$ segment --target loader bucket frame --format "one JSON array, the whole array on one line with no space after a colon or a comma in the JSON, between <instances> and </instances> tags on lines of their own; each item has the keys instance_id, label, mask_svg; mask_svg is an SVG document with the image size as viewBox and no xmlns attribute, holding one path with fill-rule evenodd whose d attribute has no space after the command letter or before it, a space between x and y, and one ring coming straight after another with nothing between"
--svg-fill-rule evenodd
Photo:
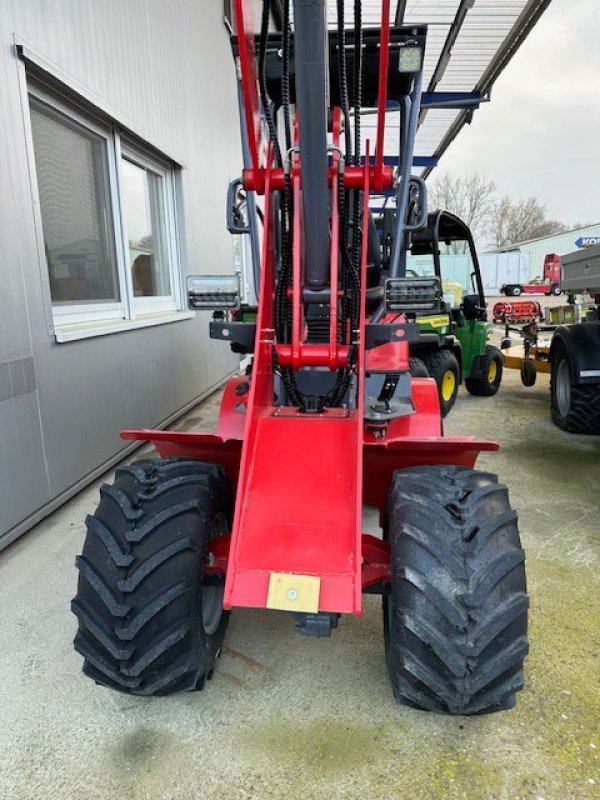
<instances>
[{"instance_id":1,"label":"loader bucket frame","mask_svg":"<svg viewBox=\"0 0 600 800\"><path fill-rule=\"evenodd\" d=\"M229 380L223 396L217 433L140 430L122 431L123 438L152 442L162 456L190 457L223 465L237 491L232 534L212 541L207 561L212 571L226 573L224 606L269 607L311 615L361 612L364 589L383 591L390 578L390 557L387 543L362 533L362 504L376 505L383 519L387 491L394 471L407 466L445 464L473 467L479 452L498 449L494 442L442 437L436 382L426 378L409 379L409 344L415 328L403 314L389 313L382 298L376 313L367 312L368 237L363 235L358 244L359 309L355 327L341 319L342 241L340 203L345 191L353 192L363 231L369 230L369 193L381 194L396 185L397 227L391 277L401 273L414 145L421 100L422 67L404 77L406 108L399 176L384 160L385 111L389 100L390 53L411 43L424 49L426 26L390 29L390 0L383 0L381 32L370 32L378 58L377 93L377 133L373 155L368 141L358 160L343 152L342 108L331 108L332 148L326 145L327 110L323 105L327 67L327 36L323 4L294 0L296 120L293 148L278 162L274 141L263 141L264 104L260 104L261 84L251 0L235 0L237 36L233 46L238 58L245 166L242 182L250 197L264 195L264 229L260 262L252 373ZM290 311L288 336L281 336L276 298L282 267L281 238L278 232L284 191L291 199L290 235L293 241L288 289L282 296ZM374 376L391 376L406 389L402 400L409 411L376 421L367 383ZM314 393L297 390L304 402L295 402L292 390L282 391L282 373L293 383L344 374L349 383L337 402L314 401ZM309 308L317 304L327 309L327 341L307 337ZM226 332L241 331L242 322L232 322Z\"/></svg>"}]
</instances>

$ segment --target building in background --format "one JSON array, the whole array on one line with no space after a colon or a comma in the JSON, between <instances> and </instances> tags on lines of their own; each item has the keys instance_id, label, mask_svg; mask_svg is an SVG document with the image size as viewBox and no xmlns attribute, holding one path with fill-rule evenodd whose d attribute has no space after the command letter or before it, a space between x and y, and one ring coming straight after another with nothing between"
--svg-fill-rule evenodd
<instances>
[{"instance_id":1,"label":"building in background","mask_svg":"<svg viewBox=\"0 0 600 800\"><path fill-rule=\"evenodd\" d=\"M525 279L519 282L525 282L529 279L542 276L544 259L547 254L554 253L561 255L573 252L580 248L600 243L600 223L575 229L555 235L522 242L492 251L493 254L505 254L518 253L527 258L529 271ZM518 282L507 276L501 283Z\"/></svg>"},{"instance_id":2,"label":"building in background","mask_svg":"<svg viewBox=\"0 0 600 800\"><path fill-rule=\"evenodd\" d=\"M232 272L232 243L224 225L226 185L241 169L235 73L222 2L197 0L75 3L70 0L22 0L3 4L0 19L0 244L0 546L4 546L122 457L126 449L118 434L120 428L163 426L217 386L237 365L227 346L208 341L206 315L192 314L186 308L185 279L188 272Z\"/></svg>"},{"instance_id":3,"label":"building in background","mask_svg":"<svg viewBox=\"0 0 600 800\"><path fill-rule=\"evenodd\" d=\"M564 255L585 247L600 244L600 223L555 235L526 241L488 252L478 252L478 256L485 293L490 296L499 295L501 286L505 284L516 283L525 284L537 276L542 276L544 259L547 254L553 253ZM464 288L470 284L470 258L465 255L441 255L441 267L444 278L457 284Z\"/></svg>"}]
</instances>

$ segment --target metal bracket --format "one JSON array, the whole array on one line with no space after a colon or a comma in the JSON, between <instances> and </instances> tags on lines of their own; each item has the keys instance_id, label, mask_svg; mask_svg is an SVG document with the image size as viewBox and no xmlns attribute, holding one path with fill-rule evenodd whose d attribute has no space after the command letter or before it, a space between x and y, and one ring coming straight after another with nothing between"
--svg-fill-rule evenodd
<instances>
[{"instance_id":1,"label":"metal bracket","mask_svg":"<svg viewBox=\"0 0 600 800\"><path fill-rule=\"evenodd\" d=\"M415 414L415 409L411 396L411 377L409 372L398 372L394 373L386 373L383 377L383 385L377 396L367 395L365 399L365 407L364 416L366 421L372 423L386 423L395 418ZM371 373L372 376L377 373Z\"/></svg>"},{"instance_id":2,"label":"metal bracket","mask_svg":"<svg viewBox=\"0 0 600 800\"><path fill-rule=\"evenodd\" d=\"M416 413L415 407L410 397L395 397L386 402L381 402L378 398L366 396L365 401L365 412L364 417L366 421L374 423L386 423L395 418L400 417L409 416Z\"/></svg>"},{"instance_id":3,"label":"metal bracket","mask_svg":"<svg viewBox=\"0 0 600 800\"><path fill-rule=\"evenodd\" d=\"M449 109L464 110L478 109L481 103L485 103L489 102L490 98L489 94L483 94L479 92L445 92L436 91L432 92L423 92L421 98L421 109Z\"/></svg>"},{"instance_id":4,"label":"metal bracket","mask_svg":"<svg viewBox=\"0 0 600 800\"><path fill-rule=\"evenodd\" d=\"M337 628L340 614L336 613L329 613L320 612L316 613L293 613L292 615L296 621L295 628L297 633L304 636L319 637L330 637L333 629Z\"/></svg>"},{"instance_id":5,"label":"metal bracket","mask_svg":"<svg viewBox=\"0 0 600 800\"><path fill-rule=\"evenodd\" d=\"M419 340L420 336L420 327L417 323L385 324L378 323L365 325L365 349L369 350L382 345L391 343L408 342L415 342Z\"/></svg>"},{"instance_id":6,"label":"metal bracket","mask_svg":"<svg viewBox=\"0 0 600 800\"><path fill-rule=\"evenodd\" d=\"M252 323L236 322L227 322L211 321L209 329L209 334L211 339L215 339L227 341L231 344L234 352L241 353L249 353L253 352L255 342L256 330L256 324Z\"/></svg>"}]
</instances>

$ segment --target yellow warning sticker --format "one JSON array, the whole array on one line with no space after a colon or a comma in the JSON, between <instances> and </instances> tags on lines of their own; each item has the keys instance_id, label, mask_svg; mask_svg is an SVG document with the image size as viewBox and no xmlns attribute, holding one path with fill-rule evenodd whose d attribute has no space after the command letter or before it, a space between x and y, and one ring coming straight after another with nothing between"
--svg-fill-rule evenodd
<instances>
[{"instance_id":1,"label":"yellow warning sticker","mask_svg":"<svg viewBox=\"0 0 600 800\"><path fill-rule=\"evenodd\" d=\"M310 613L317 613L319 605L320 577L286 573L271 573L266 607L272 609Z\"/></svg>"}]
</instances>

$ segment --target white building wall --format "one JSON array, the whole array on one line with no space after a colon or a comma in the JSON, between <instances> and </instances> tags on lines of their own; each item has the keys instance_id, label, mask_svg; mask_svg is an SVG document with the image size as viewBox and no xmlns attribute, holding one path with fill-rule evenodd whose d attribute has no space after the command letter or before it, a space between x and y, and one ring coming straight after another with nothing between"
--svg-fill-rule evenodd
<instances>
[{"instance_id":1,"label":"white building wall","mask_svg":"<svg viewBox=\"0 0 600 800\"><path fill-rule=\"evenodd\" d=\"M184 265L191 272L231 272L233 246L224 225L224 205L227 182L241 172L234 65L220 0L0 0L0 545L5 544L118 456L124 445L117 433L123 427L151 427L159 424L220 382L236 365L226 345L208 341L208 314L166 325L59 344L49 330L47 269L34 224L37 199L29 176L33 166L25 143L30 133L23 95L23 66L16 53L15 40L22 42L94 102L111 110L130 129L182 163Z\"/></svg>"},{"instance_id":2,"label":"white building wall","mask_svg":"<svg viewBox=\"0 0 600 800\"><path fill-rule=\"evenodd\" d=\"M529 261L529 271L521 283L533 278L542 276L544 259L547 254L554 253L562 256L577 250L581 239L600 237L600 224L594 224L585 227L548 237L518 244L509 253L518 252L528 257ZM501 281L505 283L511 282L513 278Z\"/></svg>"},{"instance_id":3,"label":"white building wall","mask_svg":"<svg viewBox=\"0 0 600 800\"><path fill-rule=\"evenodd\" d=\"M578 247L578 241L587 237L600 237L600 224L597 224L533 242L521 246L520 251L529 255L530 261L530 277L542 276L544 259L547 254L552 253L563 255L576 251Z\"/></svg>"}]
</instances>

